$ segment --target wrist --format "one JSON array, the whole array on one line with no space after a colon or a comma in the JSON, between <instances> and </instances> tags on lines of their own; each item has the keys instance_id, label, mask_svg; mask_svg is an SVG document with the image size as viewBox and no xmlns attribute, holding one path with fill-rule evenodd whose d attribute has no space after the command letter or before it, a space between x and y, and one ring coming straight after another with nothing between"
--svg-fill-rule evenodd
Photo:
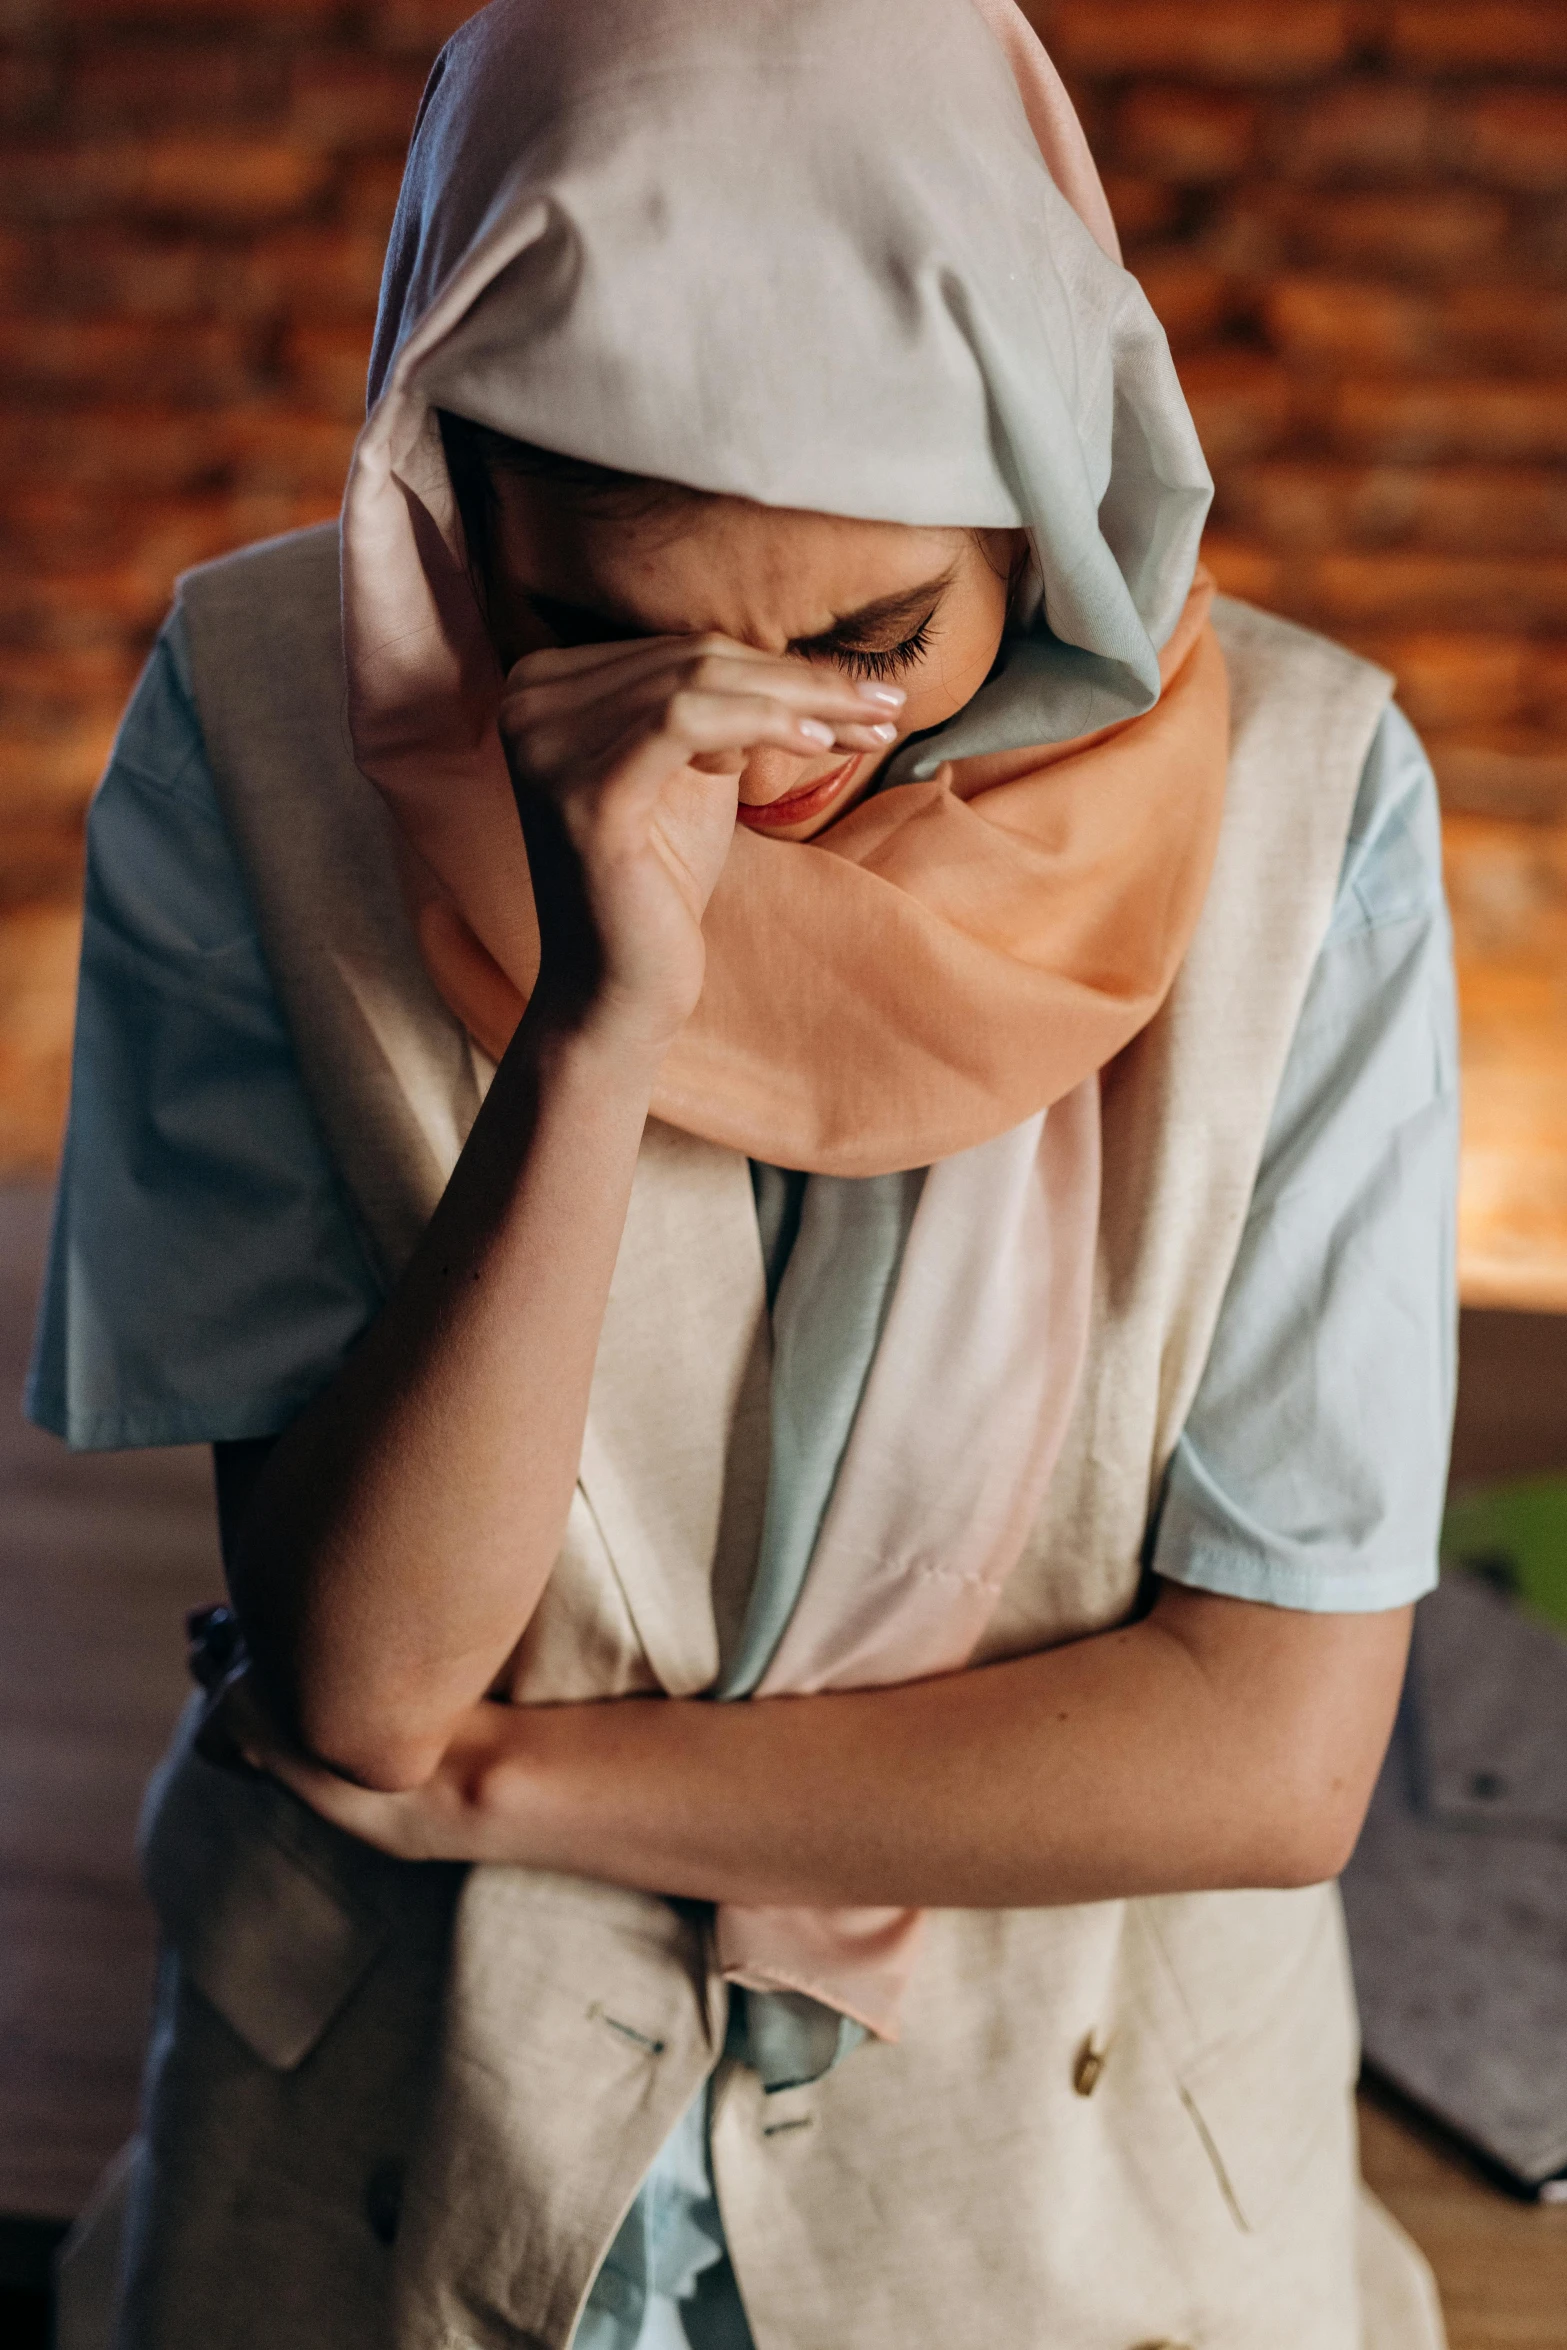
<instances>
[{"instance_id":1,"label":"wrist","mask_svg":"<svg viewBox=\"0 0 1567 2350\"><path fill-rule=\"evenodd\" d=\"M577 1091L600 1103L622 1098L640 1102L644 1112L672 1035L615 1009L565 1010L540 990L532 998L505 1057L507 1062L525 1063L536 1080L552 1090Z\"/></svg>"},{"instance_id":2,"label":"wrist","mask_svg":"<svg viewBox=\"0 0 1567 2350\"><path fill-rule=\"evenodd\" d=\"M509 1702L490 1706L481 1752L475 1756L468 1776L467 1799L472 1828L472 1857L541 1869L571 1869L581 1862L569 1773L547 1754L548 1737L540 1732L557 1709Z\"/></svg>"}]
</instances>

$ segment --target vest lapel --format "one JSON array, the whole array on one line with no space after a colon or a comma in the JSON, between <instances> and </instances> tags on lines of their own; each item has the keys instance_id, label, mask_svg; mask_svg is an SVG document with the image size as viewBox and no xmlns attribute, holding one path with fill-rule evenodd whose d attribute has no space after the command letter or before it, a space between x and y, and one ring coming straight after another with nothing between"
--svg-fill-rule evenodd
<instances>
[{"instance_id":1,"label":"vest lapel","mask_svg":"<svg viewBox=\"0 0 1567 2350\"><path fill-rule=\"evenodd\" d=\"M708 1687L720 1668L717 1606L749 1582L759 1539L767 1463L768 1339L763 1263L747 1163L741 1156L652 1121L646 1130L599 1348L582 1455L581 1483L616 1568L636 1629L660 1683L673 1695Z\"/></svg>"},{"instance_id":2,"label":"vest lapel","mask_svg":"<svg viewBox=\"0 0 1567 2350\"><path fill-rule=\"evenodd\" d=\"M426 978L406 916L385 809L355 768L342 722L337 532L325 528L192 573L181 585L203 726L219 793L247 871L268 956L311 1100L388 1279L412 1251L464 1142L483 1088L467 1039ZM767 1462L768 1340L763 1264L745 1158L651 1122L643 1142L592 1390L580 1481L657 1679L677 1694L708 1686L718 1672L718 1623L743 1605L759 1541Z\"/></svg>"}]
</instances>

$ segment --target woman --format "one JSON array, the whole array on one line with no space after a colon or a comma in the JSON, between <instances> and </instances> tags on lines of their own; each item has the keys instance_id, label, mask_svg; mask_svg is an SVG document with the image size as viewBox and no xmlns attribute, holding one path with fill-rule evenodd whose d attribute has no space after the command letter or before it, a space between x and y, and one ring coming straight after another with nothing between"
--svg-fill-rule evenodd
<instances>
[{"instance_id":1,"label":"woman","mask_svg":"<svg viewBox=\"0 0 1567 2350\"><path fill-rule=\"evenodd\" d=\"M1158 329L1126 274L1071 110L1021 19L997 0L602 0L572 10L501 0L442 53L415 131L344 522L193 574L132 709L95 811L76 1091L32 1409L79 1442L213 1441L234 1613L197 1639L213 1706L185 1728L149 1802L145 1864L167 1939L141 2146L125 2177L118 2344L678 2344L1416 2345L1441 2340L1428 2278L1355 2181L1352 2016L1332 1877L1356 1836L1398 1697L1412 1599L1430 1583L1451 1380L1452 1019L1429 776L1376 671L1212 594L1195 561L1209 485Z\"/></svg>"}]
</instances>

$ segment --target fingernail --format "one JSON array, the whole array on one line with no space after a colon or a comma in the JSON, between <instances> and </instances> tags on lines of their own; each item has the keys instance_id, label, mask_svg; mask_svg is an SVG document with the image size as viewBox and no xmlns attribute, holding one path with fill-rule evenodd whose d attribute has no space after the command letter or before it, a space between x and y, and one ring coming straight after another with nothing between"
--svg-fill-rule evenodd
<instances>
[{"instance_id":1,"label":"fingernail","mask_svg":"<svg viewBox=\"0 0 1567 2350\"><path fill-rule=\"evenodd\" d=\"M859 697L877 706L888 709L901 709L907 698L905 690L887 684L871 681L859 681L856 688Z\"/></svg>"},{"instance_id":2,"label":"fingernail","mask_svg":"<svg viewBox=\"0 0 1567 2350\"><path fill-rule=\"evenodd\" d=\"M803 737L824 747L831 747L836 741L835 731L829 726L812 718L802 718L797 721L797 732Z\"/></svg>"},{"instance_id":3,"label":"fingernail","mask_svg":"<svg viewBox=\"0 0 1567 2350\"><path fill-rule=\"evenodd\" d=\"M875 739L885 743L891 743L897 739L897 728L889 723L878 723L867 728L866 731Z\"/></svg>"}]
</instances>

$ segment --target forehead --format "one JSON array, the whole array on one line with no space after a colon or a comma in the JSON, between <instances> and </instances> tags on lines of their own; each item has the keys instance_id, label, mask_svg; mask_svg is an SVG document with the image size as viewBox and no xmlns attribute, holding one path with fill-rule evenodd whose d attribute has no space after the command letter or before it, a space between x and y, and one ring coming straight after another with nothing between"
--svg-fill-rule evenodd
<instances>
[{"instance_id":1,"label":"forehead","mask_svg":"<svg viewBox=\"0 0 1567 2350\"><path fill-rule=\"evenodd\" d=\"M824 631L840 616L920 586L961 564L973 543L968 530L866 521L768 507L739 498L674 496L649 503L599 506L535 480L515 479L497 486L501 494L501 558L520 583L612 609L654 630L733 629L741 616L791 640Z\"/></svg>"}]
</instances>

